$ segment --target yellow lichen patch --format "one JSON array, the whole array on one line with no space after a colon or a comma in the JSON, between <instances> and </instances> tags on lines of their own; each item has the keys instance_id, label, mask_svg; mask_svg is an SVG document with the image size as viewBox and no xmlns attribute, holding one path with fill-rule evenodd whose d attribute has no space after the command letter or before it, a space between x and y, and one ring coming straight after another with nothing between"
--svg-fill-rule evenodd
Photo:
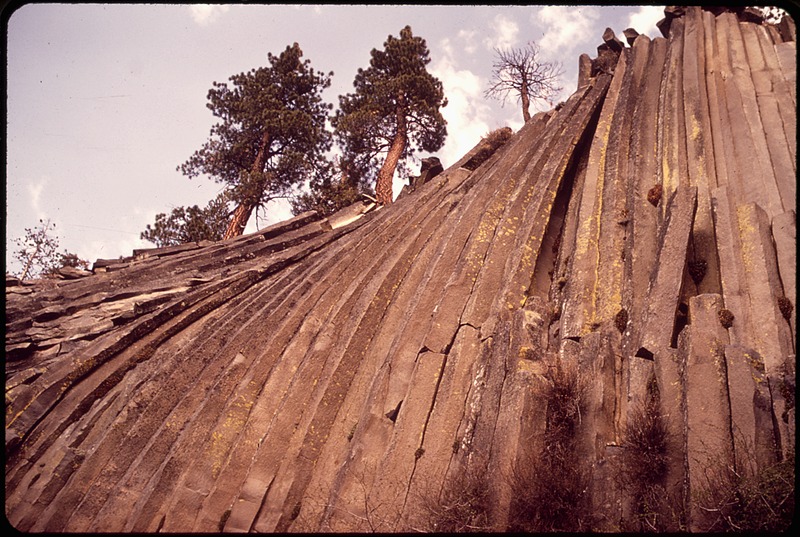
<instances>
[{"instance_id":1,"label":"yellow lichen patch","mask_svg":"<svg viewBox=\"0 0 800 537\"><path fill-rule=\"evenodd\" d=\"M753 205L742 205L737 208L737 221L739 234L741 241L742 262L746 272L752 271L753 253L753 244L748 238L756 233L756 229L753 223L756 217Z\"/></svg>"},{"instance_id":2,"label":"yellow lichen patch","mask_svg":"<svg viewBox=\"0 0 800 537\"><path fill-rule=\"evenodd\" d=\"M701 132L700 126L698 121L694 114L691 114L688 118L690 122L691 132L690 137L692 141L696 141L700 138Z\"/></svg>"},{"instance_id":3,"label":"yellow lichen patch","mask_svg":"<svg viewBox=\"0 0 800 537\"><path fill-rule=\"evenodd\" d=\"M223 441L224 437L222 433L215 431L212 434L210 443L207 452L213 461L212 466L212 475L215 479L218 475L222 465L222 460L227 450Z\"/></svg>"}]
</instances>

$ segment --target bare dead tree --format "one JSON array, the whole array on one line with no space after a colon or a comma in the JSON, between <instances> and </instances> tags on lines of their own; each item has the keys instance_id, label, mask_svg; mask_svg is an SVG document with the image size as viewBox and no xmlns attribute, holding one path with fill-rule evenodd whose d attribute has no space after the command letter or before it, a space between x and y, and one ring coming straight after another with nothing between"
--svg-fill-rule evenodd
<instances>
[{"instance_id":1,"label":"bare dead tree","mask_svg":"<svg viewBox=\"0 0 800 537\"><path fill-rule=\"evenodd\" d=\"M539 48L535 42L530 41L524 48L494 49L496 55L489 87L484 93L485 97L500 99L504 104L510 93L516 95L522 107L523 117L526 122L530 119L530 103L538 99L550 102L562 89L559 83L559 78L563 72L563 68L559 62L540 61Z\"/></svg>"}]
</instances>

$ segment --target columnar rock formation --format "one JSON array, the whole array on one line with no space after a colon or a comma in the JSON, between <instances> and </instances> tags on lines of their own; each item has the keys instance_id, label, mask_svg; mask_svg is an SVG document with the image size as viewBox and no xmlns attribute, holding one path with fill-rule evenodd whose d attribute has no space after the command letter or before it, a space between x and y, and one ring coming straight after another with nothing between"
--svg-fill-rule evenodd
<instances>
[{"instance_id":1,"label":"columnar rock formation","mask_svg":"<svg viewBox=\"0 0 800 537\"><path fill-rule=\"evenodd\" d=\"M574 407L579 413L570 437L575 467L588 485L573 505L587 530L639 529L642 489L625 485L642 416L664 423L663 471L653 478L672 511L656 506L663 529L710 529L704 494L727 466L746 476L794 455L796 110L794 25L775 27L693 7L667 13L664 39L626 32L630 48L609 33L595 60L581 58L580 87L559 109L537 115L475 170L466 165L481 146L388 208L336 220L305 214L245 237L223 242L135 252L131 258L95 265L94 274L67 281L7 286L6 293L6 516L23 531L345 531L442 529L455 496L474 501L464 521L486 530L521 526L518 481L533 490L550 469L537 463L557 422L552 396L561 371L577 374Z\"/></svg>"}]
</instances>

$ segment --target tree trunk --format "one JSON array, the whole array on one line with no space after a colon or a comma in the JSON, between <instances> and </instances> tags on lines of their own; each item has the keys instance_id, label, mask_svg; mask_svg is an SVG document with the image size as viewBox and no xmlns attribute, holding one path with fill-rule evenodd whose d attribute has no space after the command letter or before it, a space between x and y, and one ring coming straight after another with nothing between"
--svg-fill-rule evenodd
<instances>
[{"instance_id":1,"label":"tree trunk","mask_svg":"<svg viewBox=\"0 0 800 537\"><path fill-rule=\"evenodd\" d=\"M393 200L393 176L398 162L406 147L407 141L407 127L405 113L406 113L404 96L402 94L398 99L396 114L397 127L396 132L385 160L379 172L376 183L376 197L378 202L382 205L390 205Z\"/></svg>"},{"instance_id":2,"label":"tree trunk","mask_svg":"<svg viewBox=\"0 0 800 537\"><path fill-rule=\"evenodd\" d=\"M338 161L338 166L341 174L340 179L340 186L347 188L347 187L356 188L357 186L352 179L350 171L351 165L345 160L340 158Z\"/></svg>"},{"instance_id":3,"label":"tree trunk","mask_svg":"<svg viewBox=\"0 0 800 537\"><path fill-rule=\"evenodd\" d=\"M223 241L243 234L246 225L261 196L263 188L263 183L256 188L256 193L250 193L236 208L226 231L223 237ZM263 172L266 162L266 155L269 144L269 133L265 131L259 145L259 149L251 171L253 175Z\"/></svg>"},{"instance_id":4,"label":"tree trunk","mask_svg":"<svg viewBox=\"0 0 800 537\"><path fill-rule=\"evenodd\" d=\"M529 110L530 102L527 83L523 81L520 92L521 96L522 111L524 120L526 123L531 118Z\"/></svg>"},{"instance_id":5,"label":"tree trunk","mask_svg":"<svg viewBox=\"0 0 800 537\"><path fill-rule=\"evenodd\" d=\"M37 244L34 251L28 258L22 274L19 279L24 281L28 276L34 259L39 252L40 246Z\"/></svg>"},{"instance_id":6,"label":"tree trunk","mask_svg":"<svg viewBox=\"0 0 800 537\"><path fill-rule=\"evenodd\" d=\"M249 219L256 204L248 203L240 203L235 209L230 222L222 239L225 240L242 235Z\"/></svg>"}]
</instances>

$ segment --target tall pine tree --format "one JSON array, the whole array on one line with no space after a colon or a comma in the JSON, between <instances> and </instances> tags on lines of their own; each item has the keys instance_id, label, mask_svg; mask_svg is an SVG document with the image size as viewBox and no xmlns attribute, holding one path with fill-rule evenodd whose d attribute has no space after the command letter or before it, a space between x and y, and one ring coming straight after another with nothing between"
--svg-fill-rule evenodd
<instances>
[{"instance_id":1,"label":"tall pine tree","mask_svg":"<svg viewBox=\"0 0 800 537\"><path fill-rule=\"evenodd\" d=\"M288 196L293 186L312 176L316 168L325 165L325 152L331 147L331 136L324 126L332 105L322 102L321 92L330 85L331 72L326 75L310 67L310 61L302 59L303 53L296 42L278 56L268 54L269 65L230 77L230 84L214 82L209 94L207 106L221 122L212 127L209 140L184 163L177 168L191 179L205 173L227 186L228 194L236 206L223 238L241 235L254 209L274 199Z\"/></svg>"},{"instance_id":2,"label":"tall pine tree","mask_svg":"<svg viewBox=\"0 0 800 537\"><path fill-rule=\"evenodd\" d=\"M426 66L430 61L428 48L424 39L413 36L411 26L401 29L399 39L389 35L382 50L372 49L369 69L358 69L354 82L355 92L339 97L340 108L332 120L336 136L346 158L352 161L356 157L371 161L373 173L378 168L375 191L378 202L384 205L391 204L393 199L392 181L396 167L416 150L432 152L442 148L446 134L446 123L439 110L447 104L441 82L427 71ZM379 170L378 163L381 155L385 155Z\"/></svg>"}]
</instances>

